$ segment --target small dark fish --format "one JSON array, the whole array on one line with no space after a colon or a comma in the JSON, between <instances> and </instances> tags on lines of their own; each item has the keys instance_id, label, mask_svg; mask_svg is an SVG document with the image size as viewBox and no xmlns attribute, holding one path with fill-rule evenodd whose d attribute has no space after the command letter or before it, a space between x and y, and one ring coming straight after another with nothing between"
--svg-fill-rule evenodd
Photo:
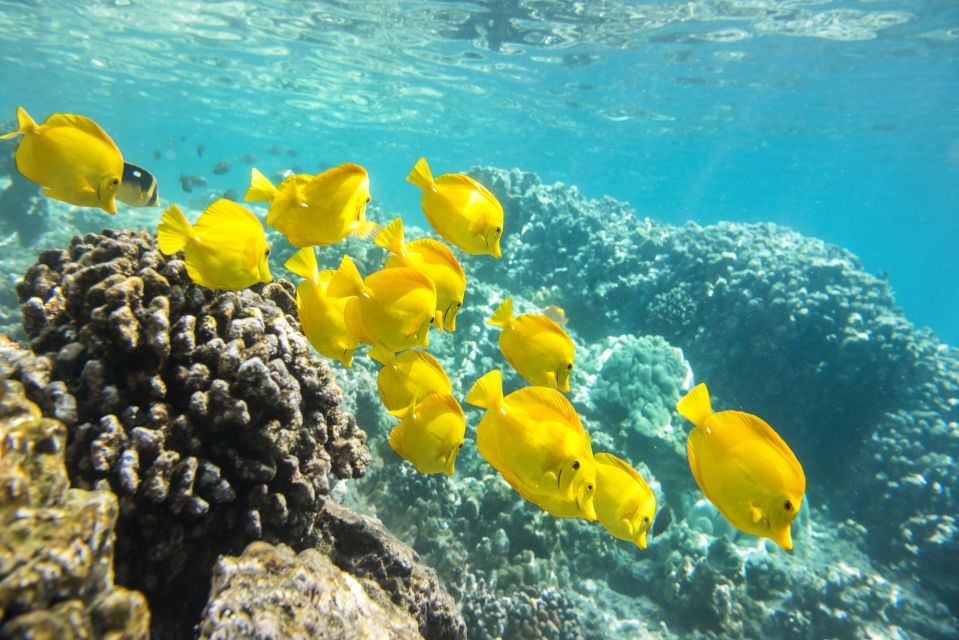
<instances>
[{"instance_id":1,"label":"small dark fish","mask_svg":"<svg viewBox=\"0 0 959 640\"><path fill-rule=\"evenodd\" d=\"M293 157L297 157L300 153L299 150L295 149L287 149L286 152L287 156Z\"/></svg>"},{"instance_id":2,"label":"small dark fish","mask_svg":"<svg viewBox=\"0 0 959 640\"><path fill-rule=\"evenodd\" d=\"M234 189L230 188L225 193L224 191L223 198L236 202L240 201L238 192Z\"/></svg>"},{"instance_id":3,"label":"small dark fish","mask_svg":"<svg viewBox=\"0 0 959 640\"><path fill-rule=\"evenodd\" d=\"M190 193L194 187L202 187L207 185L207 181L205 177L201 176L187 176L181 175L179 179L180 180L183 191Z\"/></svg>"},{"instance_id":4,"label":"small dark fish","mask_svg":"<svg viewBox=\"0 0 959 640\"><path fill-rule=\"evenodd\" d=\"M257 161L257 157L253 154L247 153L240 158L240 161L245 164L252 164Z\"/></svg>"},{"instance_id":5,"label":"small dark fish","mask_svg":"<svg viewBox=\"0 0 959 640\"><path fill-rule=\"evenodd\" d=\"M217 175L222 175L229 172L231 168L231 166L229 162L225 160L220 160L222 161L217 162L212 169L212 172Z\"/></svg>"},{"instance_id":6,"label":"small dark fish","mask_svg":"<svg viewBox=\"0 0 959 640\"><path fill-rule=\"evenodd\" d=\"M152 154L153 159L156 160L160 160L162 157L162 153L158 150L155 149Z\"/></svg>"},{"instance_id":7,"label":"small dark fish","mask_svg":"<svg viewBox=\"0 0 959 640\"><path fill-rule=\"evenodd\" d=\"M158 192L158 184L154 175L148 171L136 165L124 161L124 167L121 184L116 193L116 198L128 205L135 207L159 207Z\"/></svg>"},{"instance_id":8,"label":"small dark fish","mask_svg":"<svg viewBox=\"0 0 959 640\"><path fill-rule=\"evenodd\" d=\"M659 512L654 522L652 531L654 540L666 531L672 521L672 513L669 506L664 506Z\"/></svg>"},{"instance_id":9,"label":"small dark fish","mask_svg":"<svg viewBox=\"0 0 959 640\"><path fill-rule=\"evenodd\" d=\"M268 153L272 155L281 155L284 151L284 147L277 145L273 145L268 149Z\"/></svg>"},{"instance_id":10,"label":"small dark fish","mask_svg":"<svg viewBox=\"0 0 959 640\"><path fill-rule=\"evenodd\" d=\"M196 151L197 155L197 156L202 158L205 150L205 145L201 142L197 147Z\"/></svg>"}]
</instances>

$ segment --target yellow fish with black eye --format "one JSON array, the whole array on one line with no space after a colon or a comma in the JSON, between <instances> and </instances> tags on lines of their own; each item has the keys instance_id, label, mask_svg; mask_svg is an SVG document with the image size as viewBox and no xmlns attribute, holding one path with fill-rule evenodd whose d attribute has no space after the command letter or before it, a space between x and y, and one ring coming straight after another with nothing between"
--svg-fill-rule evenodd
<instances>
[{"instance_id":1,"label":"yellow fish with black eye","mask_svg":"<svg viewBox=\"0 0 959 640\"><path fill-rule=\"evenodd\" d=\"M623 460L609 453L598 453L593 456L597 471L594 505L600 523L616 538L633 543L645 550L647 546L646 534L653 521L656 505L655 497L648 485L638 472Z\"/></svg>"},{"instance_id":2,"label":"yellow fish with black eye","mask_svg":"<svg viewBox=\"0 0 959 640\"><path fill-rule=\"evenodd\" d=\"M765 422L754 415L737 411L713 413L707 387L700 383L677 404L677 411L696 426L689 434L687 444L689 464L698 486L734 527L746 533L770 539L787 551L793 548L790 526L800 510L806 487L804 472L797 458L778 434Z\"/></svg>"},{"instance_id":3,"label":"yellow fish with black eye","mask_svg":"<svg viewBox=\"0 0 959 640\"><path fill-rule=\"evenodd\" d=\"M98 207L111 214L117 212L116 197L124 173L124 162L118 147L106 132L94 121L81 115L57 113L50 116L39 126L22 107L17 107L18 129L0 136L0 140L22 136L15 153L15 159L18 170L25 178L44 187L41 191L45 196L77 206Z\"/></svg>"},{"instance_id":4,"label":"yellow fish with black eye","mask_svg":"<svg viewBox=\"0 0 959 640\"><path fill-rule=\"evenodd\" d=\"M319 271L313 247L304 247L291 257L283 266L305 279L297 286L296 297L299 320L304 333L314 348L323 356L340 361L347 368L351 367L353 354L361 342L347 330L344 318L346 304L350 298L333 298L327 295L328 285L335 272L331 270Z\"/></svg>"},{"instance_id":5,"label":"yellow fish with black eye","mask_svg":"<svg viewBox=\"0 0 959 640\"><path fill-rule=\"evenodd\" d=\"M497 258L501 257L500 239L503 231L504 219L503 207L488 189L472 178L461 174L446 174L434 179L425 158L420 158L407 177L407 181L422 189L421 205L427 219L436 231L446 240L469 254L489 254Z\"/></svg>"},{"instance_id":6,"label":"yellow fish with black eye","mask_svg":"<svg viewBox=\"0 0 959 640\"><path fill-rule=\"evenodd\" d=\"M432 282L421 272L408 268L389 268L372 273L364 280L349 256L345 254L328 287L328 294L333 298L355 296L347 302L345 309L345 321L348 331L365 343L374 347L373 357L381 361L391 354L417 346L428 347L428 331L434 321L436 301L436 293Z\"/></svg>"},{"instance_id":7,"label":"yellow fish with black eye","mask_svg":"<svg viewBox=\"0 0 959 640\"><path fill-rule=\"evenodd\" d=\"M558 389L564 392L570 392L569 382L574 364L575 346L565 330L552 320L542 315L528 314L514 317L511 298L506 298L487 323L503 328L499 337L499 343L502 354L518 373L531 383L535 385Z\"/></svg>"},{"instance_id":8,"label":"yellow fish with black eye","mask_svg":"<svg viewBox=\"0 0 959 640\"><path fill-rule=\"evenodd\" d=\"M397 267L404 266L416 269L425 274L434 284L437 294L437 326L450 332L455 332L456 314L462 306L466 288L466 277L461 265L448 247L439 241L427 238L404 243L403 225L401 218L396 218L379 233L375 239L376 244L386 249L392 254L387 259L385 267Z\"/></svg>"},{"instance_id":9,"label":"yellow fish with black eye","mask_svg":"<svg viewBox=\"0 0 959 640\"><path fill-rule=\"evenodd\" d=\"M377 376L377 387L384 406L390 411L400 410L417 402L428 395L436 394L447 395L452 394L452 387L446 372L436 358L427 352L415 349L408 350L396 355L392 353L374 350L368 354L383 365Z\"/></svg>"},{"instance_id":10,"label":"yellow fish with black eye","mask_svg":"<svg viewBox=\"0 0 959 640\"><path fill-rule=\"evenodd\" d=\"M402 421L389 433L389 444L396 453L413 464L420 473L430 474L442 472L449 476L453 475L456 456L464 443L466 423L465 415L460 405L451 394L433 394L427 396L414 405L390 413Z\"/></svg>"},{"instance_id":11,"label":"yellow fish with black eye","mask_svg":"<svg viewBox=\"0 0 959 640\"><path fill-rule=\"evenodd\" d=\"M503 397L502 373L495 369L479 379L466 397L466 402L486 410L476 432L478 449L483 457L522 497L555 516L573 518L582 517L591 521L597 518L594 503L597 473L589 438L575 410L566 398L556 390L542 387L526 387Z\"/></svg>"},{"instance_id":12,"label":"yellow fish with black eye","mask_svg":"<svg viewBox=\"0 0 959 640\"><path fill-rule=\"evenodd\" d=\"M212 289L241 290L259 282L271 282L268 261L270 251L262 224L252 213L237 203L221 198L210 205L200 216L195 224L191 225L177 205L171 205L163 214L157 233L158 246L163 254L170 255L183 249L187 273L193 282Z\"/></svg>"},{"instance_id":13,"label":"yellow fish with black eye","mask_svg":"<svg viewBox=\"0 0 959 640\"><path fill-rule=\"evenodd\" d=\"M247 201L270 203L266 223L284 235L292 245L302 247L315 245L324 246L340 242L350 234L368 238L380 227L366 219L366 205L370 201L369 176L362 166L351 163L346 163L316 175L300 174L289 176L277 188L255 167L251 172L251 184L243 199Z\"/></svg>"}]
</instances>

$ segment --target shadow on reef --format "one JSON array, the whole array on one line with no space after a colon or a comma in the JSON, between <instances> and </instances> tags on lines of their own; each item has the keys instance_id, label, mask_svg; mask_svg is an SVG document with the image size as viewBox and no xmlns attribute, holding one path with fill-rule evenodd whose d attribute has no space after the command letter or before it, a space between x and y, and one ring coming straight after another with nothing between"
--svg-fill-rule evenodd
<instances>
[{"instance_id":1,"label":"shadow on reef","mask_svg":"<svg viewBox=\"0 0 959 640\"><path fill-rule=\"evenodd\" d=\"M428 568L421 566L415 554L383 531L361 526L357 516L328 502L331 475L344 480L362 476L370 460L364 433L340 406L341 393L328 366L314 357L296 322L294 288L284 280L240 292L215 292L190 283L181 260L160 254L150 234L111 231L75 238L69 249L45 251L17 287L33 354L9 347L2 360L9 376L22 380L29 396L70 430L66 459L72 485L86 489L109 486L119 499L115 564L118 582L146 593L153 615L153 638L189 637L208 598L212 568L220 556L239 556L253 540L284 544L296 551L319 547L328 549L333 564L360 577L375 601L391 601L426 637L457 638L464 634L460 613ZM345 552L337 536L343 535L377 556L374 562L360 550ZM314 556L295 556L298 560L317 568Z\"/></svg>"}]
</instances>

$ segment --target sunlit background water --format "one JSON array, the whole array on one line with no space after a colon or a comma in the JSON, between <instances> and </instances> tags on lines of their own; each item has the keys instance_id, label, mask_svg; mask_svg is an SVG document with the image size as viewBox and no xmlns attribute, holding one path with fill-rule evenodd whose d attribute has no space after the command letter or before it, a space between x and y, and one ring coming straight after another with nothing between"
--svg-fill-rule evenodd
<instances>
[{"instance_id":1,"label":"sunlit background water","mask_svg":"<svg viewBox=\"0 0 959 640\"><path fill-rule=\"evenodd\" d=\"M523 168L578 187L589 197L613 196L629 202L639 214L669 222L772 221L852 249L872 272L886 272L910 320L933 327L948 343L959 343L958 253L954 249L959 230L959 5L953 2L718 1L672 3L531 1L445 2L203 2L119 0L53 3L0 1L0 112L11 116L20 104L40 119L57 110L87 114L110 131L129 160L149 167L159 176L164 200L184 200L179 175L205 175L213 188L243 190L249 182L243 155L253 154L262 170L303 169L356 160L370 169L374 199L388 211L418 216L418 191L402 180L416 158L426 154L440 171L459 171L478 164ZM211 167L222 158L231 162L231 172L213 176Z\"/></svg>"}]
</instances>

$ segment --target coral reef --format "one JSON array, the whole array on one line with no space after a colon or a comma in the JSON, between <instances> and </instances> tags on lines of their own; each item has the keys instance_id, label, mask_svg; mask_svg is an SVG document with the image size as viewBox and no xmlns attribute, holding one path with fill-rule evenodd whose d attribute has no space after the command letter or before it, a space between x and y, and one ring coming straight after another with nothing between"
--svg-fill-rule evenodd
<instances>
[{"instance_id":1,"label":"coral reef","mask_svg":"<svg viewBox=\"0 0 959 640\"><path fill-rule=\"evenodd\" d=\"M214 568L211 596L199 628L203 640L223 640L240 637L254 639L293 638L322 638L347 640L421 638L414 620L391 603L384 593L367 581L362 584L353 576L338 569L328 557L312 549L296 554L286 546L275 547L263 542L253 542L240 557L222 557Z\"/></svg>"},{"instance_id":2,"label":"coral reef","mask_svg":"<svg viewBox=\"0 0 959 640\"><path fill-rule=\"evenodd\" d=\"M118 515L117 499L110 491L69 488L64 462L67 431L61 422L42 417L37 407L25 399L20 383L5 378L0 383L0 561L0 638L149 638L150 614L142 594L113 585L114 526ZM15 349L10 345L2 345L5 353Z\"/></svg>"},{"instance_id":3,"label":"coral reef","mask_svg":"<svg viewBox=\"0 0 959 640\"><path fill-rule=\"evenodd\" d=\"M292 285L278 282L242 292L213 292L190 283L181 260L161 255L147 233L107 231L74 239L68 250L45 250L17 288L32 349L40 357L14 372L47 415L59 415L74 433L66 455L73 484L89 488L105 480L120 499L116 563L119 582L145 590L157 619L177 630L193 624L202 604L210 570L219 554L240 552L252 540L283 542L299 550L312 545L322 496L330 491L330 476L349 478L361 476L370 460L363 431L339 407L340 393L326 364L315 360L296 323ZM182 603L197 603L195 612Z\"/></svg>"},{"instance_id":4,"label":"coral reef","mask_svg":"<svg viewBox=\"0 0 959 640\"><path fill-rule=\"evenodd\" d=\"M638 218L626 205L609 199L588 202L573 187L541 185L536 175L481 168L470 173L492 189L507 210L503 260L463 259L470 284L454 337L432 336L430 350L447 369L459 398L486 370L507 367L485 320L507 292L522 313L554 303L565 308L578 357L570 396L592 436L595 450L607 449L625 455L644 472L662 506L671 507L675 522L643 552L583 522L552 519L524 502L495 476L467 441L453 478L425 478L410 470L382 444L392 421L380 408L372 382L376 368L358 357L346 385L347 401L369 432L376 459L366 479L348 489L350 499L375 514L426 557L460 600L474 637L543 635L546 623L527 604L553 588L566 603L585 596L603 604L603 621L589 620L590 605L576 608L581 629L665 637L783 634L822 637L869 632L880 635L949 637L957 632L955 597L957 482L956 353L907 323L884 280L869 275L849 252L773 225L671 226ZM672 410L694 371L698 380L708 380L717 408L746 408L777 426L802 461L811 484L796 537L801 553L787 555L733 529L695 487L685 457L686 422ZM534 618L521 632L501 621ZM475 426L479 414L467 407L468 425ZM507 374L507 392L522 384Z\"/></svg>"}]
</instances>

